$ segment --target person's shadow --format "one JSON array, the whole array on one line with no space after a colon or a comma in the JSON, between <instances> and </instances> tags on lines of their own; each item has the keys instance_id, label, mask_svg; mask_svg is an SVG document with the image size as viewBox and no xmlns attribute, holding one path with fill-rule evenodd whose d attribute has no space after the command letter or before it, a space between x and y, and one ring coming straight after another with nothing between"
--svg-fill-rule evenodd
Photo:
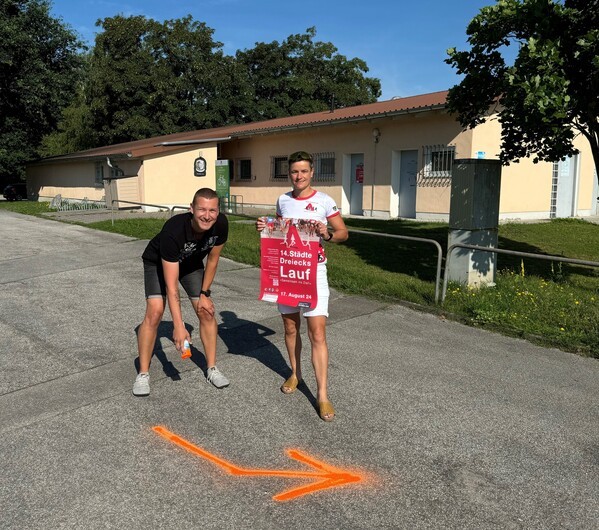
<instances>
[{"instance_id":1,"label":"person's shadow","mask_svg":"<svg viewBox=\"0 0 599 530\"><path fill-rule=\"evenodd\" d=\"M260 324L248 320L240 319L233 311L220 311L222 322L218 327L218 334L230 354L237 355L243 355L257 360L282 377L283 382L290 374L290 369L281 351L266 338L277 333L273 330ZM172 321L163 321L159 325L153 355L161 364L163 371L167 377L174 381L181 380L180 372L168 358L163 348L161 339L165 338L172 342L173 328ZM206 375L207 365L204 354L192 344L191 349L192 355L191 359ZM304 394L312 405L316 408L316 399L308 387L303 382L296 388ZM191 336L195 328L186 323L187 329ZM139 357L134 360L136 371L139 372ZM138 333L139 325L134 330ZM178 355L176 349L174 354Z\"/></svg>"},{"instance_id":2,"label":"person's shadow","mask_svg":"<svg viewBox=\"0 0 599 530\"><path fill-rule=\"evenodd\" d=\"M263 325L248 320L240 319L233 311L220 311L222 322L218 327L218 334L227 348L228 353L235 355L242 355L256 359L275 372L285 378L288 371L287 364L279 349L274 346L266 337L274 335L275 331Z\"/></svg>"},{"instance_id":3,"label":"person's shadow","mask_svg":"<svg viewBox=\"0 0 599 530\"><path fill-rule=\"evenodd\" d=\"M162 341L159 339L166 338L172 342L173 329L173 325L171 321L161 321L158 328L156 340L153 352L153 359L155 358L161 363L163 371L167 377L174 381L180 380L181 379L179 371L167 357L162 346ZM139 356L134 361L136 370L139 374ZM186 326L191 335L192 327L186 324ZM139 332L139 324L135 329L136 336ZM204 357L200 355L196 355L196 357ZM192 361L193 359L193 350L192 348Z\"/></svg>"},{"instance_id":4,"label":"person's shadow","mask_svg":"<svg viewBox=\"0 0 599 530\"><path fill-rule=\"evenodd\" d=\"M290 369L281 351L266 338L275 334L274 330L252 321L241 319L232 311L220 311L222 321L218 329L219 336L228 349L228 353L235 355L243 355L257 360L276 373L284 380L290 375ZM297 387L316 408L316 399L307 386L303 383Z\"/></svg>"}]
</instances>

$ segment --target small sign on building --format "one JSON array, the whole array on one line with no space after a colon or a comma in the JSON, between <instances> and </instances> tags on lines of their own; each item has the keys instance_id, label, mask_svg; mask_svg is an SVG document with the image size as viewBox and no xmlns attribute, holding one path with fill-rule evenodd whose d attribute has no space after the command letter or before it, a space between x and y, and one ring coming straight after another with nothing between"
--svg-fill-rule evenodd
<instances>
[{"instance_id":1,"label":"small sign on building","mask_svg":"<svg viewBox=\"0 0 599 530\"><path fill-rule=\"evenodd\" d=\"M364 180L364 165L360 163L356 166L355 175L355 179L356 183L363 184Z\"/></svg>"},{"instance_id":2,"label":"small sign on building","mask_svg":"<svg viewBox=\"0 0 599 530\"><path fill-rule=\"evenodd\" d=\"M199 157L195 159L194 164L194 176L197 177L201 177L206 176L206 161L203 157Z\"/></svg>"}]
</instances>

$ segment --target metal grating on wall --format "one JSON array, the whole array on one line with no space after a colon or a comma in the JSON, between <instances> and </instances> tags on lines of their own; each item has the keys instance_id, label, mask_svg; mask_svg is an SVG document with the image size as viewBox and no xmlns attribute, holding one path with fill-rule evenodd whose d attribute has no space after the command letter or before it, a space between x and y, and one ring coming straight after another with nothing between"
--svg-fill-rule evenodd
<instances>
[{"instance_id":1,"label":"metal grating on wall","mask_svg":"<svg viewBox=\"0 0 599 530\"><path fill-rule=\"evenodd\" d=\"M334 182L336 178L336 161L334 152L313 153L314 169L314 181L323 182Z\"/></svg>"},{"instance_id":2,"label":"metal grating on wall","mask_svg":"<svg viewBox=\"0 0 599 530\"><path fill-rule=\"evenodd\" d=\"M281 155L277 156L271 156L271 170L270 181L277 181L284 180L288 178L288 159L287 155Z\"/></svg>"},{"instance_id":3,"label":"metal grating on wall","mask_svg":"<svg viewBox=\"0 0 599 530\"><path fill-rule=\"evenodd\" d=\"M422 164L418 176L418 185L424 187L446 187L450 185L452 172L453 162L455 158L455 146L440 145L427 145L422 147Z\"/></svg>"}]
</instances>

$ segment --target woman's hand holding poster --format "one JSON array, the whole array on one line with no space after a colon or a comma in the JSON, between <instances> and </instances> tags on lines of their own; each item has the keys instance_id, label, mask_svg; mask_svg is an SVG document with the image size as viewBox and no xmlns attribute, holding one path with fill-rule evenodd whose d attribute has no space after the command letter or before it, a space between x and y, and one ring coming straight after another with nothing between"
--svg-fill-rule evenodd
<instances>
[{"instance_id":1,"label":"woman's hand holding poster","mask_svg":"<svg viewBox=\"0 0 599 530\"><path fill-rule=\"evenodd\" d=\"M260 300L275 302L286 305L312 308L316 306L317 300L316 277L320 239L314 222L308 220L276 218L268 217L265 228L261 233L261 267Z\"/></svg>"}]
</instances>

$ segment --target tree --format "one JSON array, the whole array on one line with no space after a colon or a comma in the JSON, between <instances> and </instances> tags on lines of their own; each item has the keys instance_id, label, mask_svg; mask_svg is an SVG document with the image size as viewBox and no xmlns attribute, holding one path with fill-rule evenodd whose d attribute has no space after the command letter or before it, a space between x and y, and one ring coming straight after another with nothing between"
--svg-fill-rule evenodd
<instances>
[{"instance_id":1,"label":"tree","mask_svg":"<svg viewBox=\"0 0 599 530\"><path fill-rule=\"evenodd\" d=\"M496 108L502 127L501 151L500 158L504 164L533 155L533 161L556 161L576 153L573 143L576 134L581 134L589 141L595 162L596 172L599 179L599 0L566 0L562 3L557 0L498 0L495 5L483 8L467 27L468 42L472 46L470 51L447 50L449 57L446 62L456 68L459 74L464 74L463 80L448 92L448 109L456 114L462 126L471 128L485 121L491 108ZM506 49L513 44L520 46L512 66L505 63Z\"/></svg>"},{"instance_id":2,"label":"tree","mask_svg":"<svg viewBox=\"0 0 599 530\"><path fill-rule=\"evenodd\" d=\"M92 124L91 112L85 100L85 88L89 74L89 54L81 55L83 62L80 77L77 82L76 91L70 104L62 110L61 116L57 124L56 129L43 137L38 152L41 157L50 157L97 147L94 141L95 133Z\"/></svg>"},{"instance_id":3,"label":"tree","mask_svg":"<svg viewBox=\"0 0 599 530\"><path fill-rule=\"evenodd\" d=\"M64 110L56 131L45 138L42 153L50 155L173 133L294 115L328 109L334 101L337 106L355 105L375 101L381 92L379 79L364 77L368 69L364 61L356 58L348 60L330 43L314 42L315 29L310 27L305 35L292 35L282 43L258 44L254 49L236 53L235 57L223 55L222 44L213 40L213 30L189 16L161 23L141 16L126 17L118 15L96 22L101 29L87 62L86 74L71 105Z\"/></svg>"},{"instance_id":4,"label":"tree","mask_svg":"<svg viewBox=\"0 0 599 530\"><path fill-rule=\"evenodd\" d=\"M74 33L60 20L50 16L50 3L45 0L0 0L0 179L4 182L24 177L24 166L27 161L37 157L37 149L44 135L55 128L62 111L69 103L74 93L81 66L80 50L82 46Z\"/></svg>"},{"instance_id":5,"label":"tree","mask_svg":"<svg viewBox=\"0 0 599 530\"><path fill-rule=\"evenodd\" d=\"M349 60L344 56L337 53L337 49L333 44L326 42L313 42L317 30L313 27L307 29L305 34L290 35L284 42L259 43L252 49L237 52L236 59L244 67L252 92L252 108L248 109L246 121L261 120L320 111L330 108L332 104L339 106L350 106L373 102L381 95L381 88L379 79L365 77L368 68L365 62L357 58Z\"/></svg>"},{"instance_id":6,"label":"tree","mask_svg":"<svg viewBox=\"0 0 599 530\"><path fill-rule=\"evenodd\" d=\"M97 36L91 59L89 81L86 88L86 100L90 110L98 146L184 131L218 126L228 123L235 114L235 80L240 78L235 73L231 60L223 56L220 43L213 40L214 31L202 23L194 21L190 16L162 23L140 16L124 17L120 15L97 22L104 31Z\"/></svg>"},{"instance_id":7,"label":"tree","mask_svg":"<svg viewBox=\"0 0 599 530\"><path fill-rule=\"evenodd\" d=\"M158 25L142 16L124 17L120 15L95 23L103 28L103 32L97 35L90 59L89 78L85 88L85 98L91 114L92 126L95 132L95 145L112 144L152 136L156 130L149 109L152 96L152 86L153 60L150 52L144 42L148 33Z\"/></svg>"},{"instance_id":8,"label":"tree","mask_svg":"<svg viewBox=\"0 0 599 530\"><path fill-rule=\"evenodd\" d=\"M148 42L155 64L156 79L163 80L154 85L153 112L162 116L163 122L161 129L176 131L222 126L236 121L239 103L243 101L243 94L247 92L244 81L240 76L233 58L224 55L222 51L222 43L212 40L214 31L202 22L193 21L190 15L182 19L166 21L153 33L149 35ZM174 108L174 118L170 117Z\"/></svg>"}]
</instances>

